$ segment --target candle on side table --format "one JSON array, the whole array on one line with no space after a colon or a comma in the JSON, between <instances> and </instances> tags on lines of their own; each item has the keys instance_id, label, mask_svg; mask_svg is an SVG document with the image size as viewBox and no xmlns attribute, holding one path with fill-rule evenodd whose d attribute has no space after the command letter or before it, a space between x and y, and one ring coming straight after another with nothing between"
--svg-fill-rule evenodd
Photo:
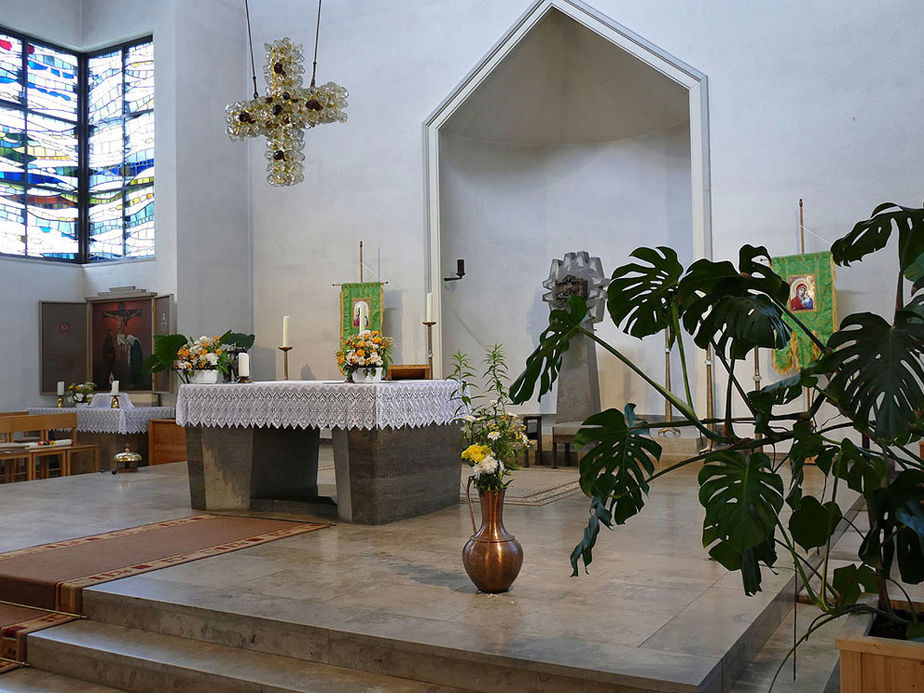
<instances>
[{"instance_id":1,"label":"candle on side table","mask_svg":"<svg viewBox=\"0 0 924 693\"><path fill-rule=\"evenodd\" d=\"M111 394L116 396L119 392L119 381L115 379L112 383L111 388Z\"/></svg>"},{"instance_id":2,"label":"candle on side table","mask_svg":"<svg viewBox=\"0 0 924 693\"><path fill-rule=\"evenodd\" d=\"M238 376L241 378L250 378L250 362L248 353L245 352L238 354Z\"/></svg>"},{"instance_id":3,"label":"candle on side table","mask_svg":"<svg viewBox=\"0 0 924 693\"><path fill-rule=\"evenodd\" d=\"M59 396L63 396L65 393L65 382L63 381L57 381L57 390L56 394Z\"/></svg>"}]
</instances>

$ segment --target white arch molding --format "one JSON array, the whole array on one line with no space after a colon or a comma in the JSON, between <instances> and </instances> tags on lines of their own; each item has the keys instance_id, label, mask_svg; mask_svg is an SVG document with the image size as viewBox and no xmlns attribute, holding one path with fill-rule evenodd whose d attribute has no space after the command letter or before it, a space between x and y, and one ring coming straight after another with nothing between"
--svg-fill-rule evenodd
<instances>
[{"instance_id":1,"label":"white arch molding","mask_svg":"<svg viewBox=\"0 0 924 693\"><path fill-rule=\"evenodd\" d=\"M707 79L705 75L637 35L623 26L578 0L540 0L531 6L424 122L425 176L428 255L430 259L428 285L433 295L433 318L437 323L433 335L433 370L435 378L443 374L442 351L442 280L440 226L440 189L439 185L440 129L528 33L553 9L558 11L622 49L640 61L687 89L689 96L691 181L692 191L692 246L694 259L712 258L710 169L709 156ZM705 357L696 359L697 383L705 383ZM704 388L697 387L697 399L702 407L705 401Z\"/></svg>"}]
</instances>

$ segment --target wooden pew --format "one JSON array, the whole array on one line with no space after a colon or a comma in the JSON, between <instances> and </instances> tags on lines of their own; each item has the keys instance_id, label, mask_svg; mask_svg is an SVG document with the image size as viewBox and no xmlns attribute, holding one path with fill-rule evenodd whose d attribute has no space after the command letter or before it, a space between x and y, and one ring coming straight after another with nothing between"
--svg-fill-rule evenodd
<instances>
[{"instance_id":1,"label":"wooden pew","mask_svg":"<svg viewBox=\"0 0 924 693\"><path fill-rule=\"evenodd\" d=\"M39 478L48 478L50 460L55 457L60 457L60 468L62 477L70 474L72 455L91 452L94 457L94 469L99 470L99 453L97 445L79 445L77 438L77 413L72 411L52 414L29 415L11 413L0 417L0 441L6 442L5 446L13 449L0 450L0 463L4 468L4 479L9 482L22 475L19 468L25 464L24 474L27 481L36 479L36 463L38 463ZM50 431L69 430L71 444L63 446L54 445L12 448L15 433L38 432L39 442L50 442Z\"/></svg>"}]
</instances>

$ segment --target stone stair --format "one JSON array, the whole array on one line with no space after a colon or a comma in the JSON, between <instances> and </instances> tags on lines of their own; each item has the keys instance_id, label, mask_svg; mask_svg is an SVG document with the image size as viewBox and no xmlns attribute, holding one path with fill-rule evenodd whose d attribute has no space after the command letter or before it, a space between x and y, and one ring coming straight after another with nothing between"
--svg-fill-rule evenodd
<instances>
[{"instance_id":1,"label":"stone stair","mask_svg":"<svg viewBox=\"0 0 924 693\"><path fill-rule=\"evenodd\" d=\"M148 692L175 691L220 691L230 693L283 693L298 692L351 693L361 691L386 691L398 693L419 693L457 690L449 688L266 653L257 652L178 637L84 620L29 635L28 658L33 669L24 671L34 676L47 672L79 678L99 685L88 687L63 687L61 679L49 680L47 688L7 687L7 677L0 678L0 691L35 690L87 692L113 690Z\"/></svg>"},{"instance_id":2,"label":"stone stair","mask_svg":"<svg viewBox=\"0 0 924 693\"><path fill-rule=\"evenodd\" d=\"M5 674L0 679L0 692L5 693L117 693L117 689L87 682L72 678L30 668L21 668Z\"/></svg>"}]
</instances>

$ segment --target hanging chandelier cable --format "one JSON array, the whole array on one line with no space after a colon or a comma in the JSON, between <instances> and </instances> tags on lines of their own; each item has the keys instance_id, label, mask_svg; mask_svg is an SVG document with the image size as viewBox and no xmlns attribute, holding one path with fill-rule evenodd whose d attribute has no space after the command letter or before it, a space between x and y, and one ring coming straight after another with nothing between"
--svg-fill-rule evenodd
<instances>
[{"instance_id":1,"label":"hanging chandelier cable","mask_svg":"<svg viewBox=\"0 0 924 693\"><path fill-rule=\"evenodd\" d=\"M318 0L318 11L316 29L316 36L314 50L312 74L310 85L310 87L316 87L316 73L319 38L321 15L321 6L322 0Z\"/></svg>"},{"instance_id":2,"label":"hanging chandelier cable","mask_svg":"<svg viewBox=\"0 0 924 693\"><path fill-rule=\"evenodd\" d=\"M248 38L252 71L252 76L254 88L254 98L258 98L257 77L256 79L255 63L251 27L251 23L248 0L244 0L248 34Z\"/></svg>"}]
</instances>

